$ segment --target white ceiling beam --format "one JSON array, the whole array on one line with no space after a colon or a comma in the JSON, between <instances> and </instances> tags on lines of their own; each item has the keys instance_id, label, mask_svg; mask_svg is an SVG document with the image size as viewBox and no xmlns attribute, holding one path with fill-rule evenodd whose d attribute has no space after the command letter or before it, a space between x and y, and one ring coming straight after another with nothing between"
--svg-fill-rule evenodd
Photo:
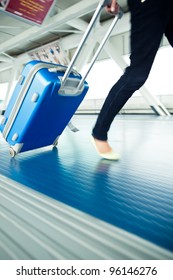
<instances>
[{"instance_id":1,"label":"white ceiling beam","mask_svg":"<svg viewBox=\"0 0 173 280\"><path fill-rule=\"evenodd\" d=\"M0 45L0 52L8 51L9 50L20 45L24 40L30 40L39 39L37 38L40 34L42 34L46 33L55 29L59 26L67 23L74 19L75 19L94 10L98 4L99 0L85 0L79 2L56 15L48 19L47 20L45 24L41 26L36 26L32 27L26 31L21 33L13 38L8 40Z\"/></svg>"},{"instance_id":2,"label":"white ceiling beam","mask_svg":"<svg viewBox=\"0 0 173 280\"><path fill-rule=\"evenodd\" d=\"M128 32L130 31L130 13L128 12L123 15L123 16L118 22L114 28L111 34L111 36L112 36ZM105 33L108 29L113 19L113 18L106 21L104 21L103 25L101 22L101 28L98 27L98 32L100 32L100 35Z\"/></svg>"},{"instance_id":3,"label":"white ceiling beam","mask_svg":"<svg viewBox=\"0 0 173 280\"><path fill-rule=\"evenodd\" d=\"M8 70L14 67L14 63L15 61L15 65L20 64L18 65L22 65L22 64L27 62L27 61L31 60L30 56L26 53L25 53L21 55L20 55L14 59L16 60L14 61L8 62L4 62L0 63L0 72L3 72Z\"/></svg>"},{"instance_id":4,"label":"white ceiling beam","mask_svg":"<svg viewBox=\"0 0 173 280\"><path fill-rule=\"evenodd\" d=\"M0 55L0 61L3 62L11 62L12 60L12 59L8 57L1 54Z\"/></svg>"},{"instance_id":5,"label":"white ceiling beam","mask_svg":"<svg viewBox=\"0 0 173 280\"><path fill-rule=\"evenodd\" d=\"M147 90L145 86L142 86L139 90L142 95L148 104L154 111L155 113L156 111L158 115L163 116L168 116L170 115L168 111L158 98L148 90ZM106 51L108 56L116 62L123 71L128 65L125 61L123 57L118 51L115 46L116 45L111 44L111 43L109 40L105 46L105 51ZM100 36L99 38L98 36L98 41L101 42Z\"/></svg>"},{"instance_id":6,"label":"white ceiling beam","mask_svg":"<svg viewBox=\"0 0 173 280\"><path fill-rule=\"evenodd\" d=\"M84 32L86 29L88 25L88 23L83 20L78 18L79 19L75 19L69 22L68 21L68 25L77 29Z\"/></svg>"},{"instance_id":7,"label":"white ceiling beam","mask_svg":"<svg viewBox=\"0 0 173 280\"><path fill-rule=\"evenodd\" d=\"M72 49L77 47L82 37L82 34L73 34L71 35L70 35L60 39L62 49L65 51ZM111 37L114 36L127 32L130 30L129 17L129 13L125 13L123 17L118 23L111 33ZM99 37L103 36L110 25L112 21L112 19L110 19L101 24L102 29L101 27L99 30L99 26L97 29L97 33Z\"/></svg>"},{"instance_id":8,"label":"white ceiling beam","mask_svg":"<svg viewBox=\"0 0 173 280\"><path fill-rule=\"evenodd\" d=\"M3 62L1 63L0 64L0 72L3 72L11 69L13 65L14 64L10 63L5 62L7 63Z\"/></svg>"},{"instance_id":9,"label":"white ceiling beam","mask_svg":"<svg viewBox=\"0 0 173 280\"><path fill-rule=\"evenodd\" d=\"M81 31L85 31L88 25L88 23L83 20L79 18L75 19L74 19L67 23L68 25L77 29ZM61 9L58 9L59 12L61 12L65 10L65 8Z\"/></svg>"},{"instance_id":10,"label":"white ceiling beam","mask_svg":"<svg viewBox=\"0 0 173 280\"><path fill-rule=\"evenodd\" d=\"M81 39L83 34L82 33L80 34L73 34L60 39L59 41L60 41L61 46L64 51L69 51L67 50L73 49L77 47ZM111 35L111 37L126 32L130 29L129 20L129 13L126 13L114 29ZM107 30L112 20L112 19L105 21L101 26L103 27L101 28L97 28L98 37L99 36L101 37L103 33ZM76 29L83 21L82 29L86 30L87 26L89 25L82 20L78 18L78 19L73 20L69 23L71 24L71 23L76 25ZM23 55L19 55L16 59L19 61L25 62L24 63L28 61L29 57L27 54L21 54ZM9 63L6 67L5 63L1 63L0 66L0 71L5 71L7 67L8 68L12 67L12 63L10 67L10 64ZM2 45L1 43L0 50L1 50Z\"/></svg>"},{"instance_id":11,"label":"white ceiling beam","mask_svg":"<svg viewBox=\"0 0 173 280\"><path fill-rule=\"evenodd\" d=\"M64 33L71 33L69 34L73 33L76 34L80 34L83 32L79 30L69 29L55 29L51 32Z\"/></svg>"},{"instance_id":12,"label":"white ceiling beam","mask_svg":"<svg viewBox=\"0 0 173 280\"><path fill-rule=\"evenodd\" d=\"M80 56L80 60L79 58L76 63L76 68L79 73L81 73L81 72L85 65L87 65L87 64L94 53L94 49L97 43L95 36L92 36L90 39L89 37L88 44L85 45L83 51Z\"/></svg>"}]
</instances>

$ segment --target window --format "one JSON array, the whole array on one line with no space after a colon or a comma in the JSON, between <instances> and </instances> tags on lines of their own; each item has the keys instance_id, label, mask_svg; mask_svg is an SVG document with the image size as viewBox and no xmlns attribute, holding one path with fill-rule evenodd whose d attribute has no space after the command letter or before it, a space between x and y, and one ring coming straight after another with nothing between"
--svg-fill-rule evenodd
<instances>
[{"instance_id":1,"label":"window","mask_svg":"<svg viewBox=\"0 0 173 280\"><path fill-rule=\"evenodd\" d=\"M148 79L145 84L145 86L149 91L155 95L168 95L173 94L173 88L172 84L173 74L173 52L172 47L169 46L165 47L161 47L157 54L152 68ZM87 76L87 81L89 84L89 91L85 99L96 99L105 98L113 84L117 81L123 72L119 67L113 60L109 59L104 59L106 60L99 61L95 64L88 77ZM125 59L128 64L129 62L129 57L126 55ZM140 95L140 93L136 91L135 96ZM84 72L87 66L83 69L82 73Z\"/></svg>"}]
</instances>

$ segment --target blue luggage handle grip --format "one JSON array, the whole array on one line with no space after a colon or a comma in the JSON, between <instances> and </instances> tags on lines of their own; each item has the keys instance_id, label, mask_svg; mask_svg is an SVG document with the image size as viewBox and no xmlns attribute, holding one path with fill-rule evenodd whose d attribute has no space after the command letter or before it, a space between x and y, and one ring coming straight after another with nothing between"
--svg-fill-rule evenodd
<instances>
[{"instance_id":1,"label":"blue luggage handle grip","mask_svg":"<svg viewBox=\"0 0 173 280\"><path fill-rule=\"evenodd\" d=\"M111 2L111 0L104 0L100 1L92 18L89 24L77 49L71 60L69 65L61 81L61 85L60 89L63 90L64 90L65 84L73 68L73 67L81 52L83 47L87 40L92 30L92 29L96 23L97 20L101 14L102 11L105 6L110 4ZM120 7L116 16L115 15L115 19L113 22L112 28L108 30L108 34L109 36L111 32L118 19L119 19L123 16L123 12L121 8ZM104 43L100 45L103 47L108 37L106 34L103 40L104 42ZM95 56L95 60L96 60L101 50L101 47L98 53L97 51L97 56ZM82 83L80 83L80 88L81 86L84 81L82 78ZM86 76L85 74L85 79L88 74L89 73L88 71ZM93 61L93 65L95 61Z\"/></svg>"}]
</instances>

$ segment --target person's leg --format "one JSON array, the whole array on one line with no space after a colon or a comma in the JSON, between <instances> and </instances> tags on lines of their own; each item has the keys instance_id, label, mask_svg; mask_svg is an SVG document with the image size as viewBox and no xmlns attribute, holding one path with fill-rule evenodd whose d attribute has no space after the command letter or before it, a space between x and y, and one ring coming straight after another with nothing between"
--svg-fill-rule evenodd
<instances>
[{"instance_id":1,"label":"person's leg","mask_svg":"<svg viewBox=\"0 0 173 280\"><path fill-rule=\"evenodd\" d=\"M171 14L167 25L166 26L165 35L167 38L171 46L173 47L173 1L171 0L170 0L169 5L170 5L169 8L170 14Z\"/></svg>"},{"instance_id":2,"label":"person's leg","mask_svg":"<svg viewBox=\"0 0 173 280\"><path fill-rule=\"evenodd\" d=\"M113 86L108 95L98 117L94 128L92 132L94 139L97 139L96 145L98 146L98 150L102 148L102 152L112 150L107 141L107 134L111 124L114 118L124 105L134 92L142 86L146 80L150 71L155 56L160 44L164 31L165 26L164 23L164 16L160 13L159 13L158 9L163 9L163 7L159 7L158 3L162 5L163 0L157 1L157 6L154 0L149 0L142 3L138 0L130 0L131 18L131 55L130 57L131 61L130 66L126 68L125 73L121 77L117 83Z\"/></svg>"}]
</instances>

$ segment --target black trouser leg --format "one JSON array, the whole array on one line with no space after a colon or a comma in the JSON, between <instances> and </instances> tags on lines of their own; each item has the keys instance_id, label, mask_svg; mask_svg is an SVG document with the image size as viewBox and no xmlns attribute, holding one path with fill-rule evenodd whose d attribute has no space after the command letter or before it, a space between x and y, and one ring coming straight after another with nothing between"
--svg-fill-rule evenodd
<instances>
[{"instance_id":1,"label":"black trouser leg","mask_svg":"<svg viewBox=\"0 0 173 280\"><path fill-rule=\"evenodd\" d=\"M102 140L107 140L107 133L114 118L124 105L134 92L140 88L145 82L148 76L156 54L160 44L163 35L167 27L171 15L168 15L165 10L165 2L170 0L157 0L157 4L155 0L147 0L143 3L139 0L129 0L130 7L131 11L131 55L130 57L131 61L130 66L126 68L125 73L121 77L117 83L113 86L108 95L105 101L98 117L94 128L92 133L95 138Z\"/></svg>"}]
</instances>

